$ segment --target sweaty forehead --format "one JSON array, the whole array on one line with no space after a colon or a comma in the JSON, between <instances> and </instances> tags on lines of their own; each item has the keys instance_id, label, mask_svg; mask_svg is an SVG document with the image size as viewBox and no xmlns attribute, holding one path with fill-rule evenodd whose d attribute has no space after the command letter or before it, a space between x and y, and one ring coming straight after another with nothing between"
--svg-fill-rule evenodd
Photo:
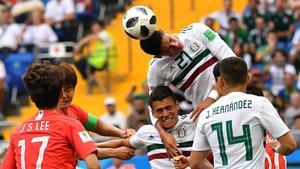
<instances>
[{"instance_id":1,"label":"sweaty forehead","mask_svg":"<svg viewBox=\"0 0 300 169\"><path fill-rule=\"evenodd\" d=\"M158 109L163 108L167 106L175 104L174 100L170 97L168 97L162 100L154 101L153 104L153 109Z\"/></svg>"}]
</instances>

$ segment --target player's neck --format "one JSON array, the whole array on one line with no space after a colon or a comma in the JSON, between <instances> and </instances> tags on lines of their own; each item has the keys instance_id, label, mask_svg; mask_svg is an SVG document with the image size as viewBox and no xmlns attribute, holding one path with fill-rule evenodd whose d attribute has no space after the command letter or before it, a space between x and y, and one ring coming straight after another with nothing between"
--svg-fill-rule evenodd
<instances>
[{"instance_id":1,"label":"player's neck","mask_svg":"<svg viewBox=\"0 0 300 169\"><path fill-rule=\"evenodd\" d=\"M227 90L224 92L225 94L226 95L233 92L241 92L246 93L246 86L242 85L244 86L227 87Z\"/></svg>"},{"instance_id":2,"label":"player's neck","mask_svg":"<svg viewBox=\"0 0 300 169\"><path fill-rule=\"evenodd\" d=\"M57 106L58 107L50 108L42 108L38 110L40 110L47 111L55 113L62 113L61 109Z\"/></svg>"}]
</instances>

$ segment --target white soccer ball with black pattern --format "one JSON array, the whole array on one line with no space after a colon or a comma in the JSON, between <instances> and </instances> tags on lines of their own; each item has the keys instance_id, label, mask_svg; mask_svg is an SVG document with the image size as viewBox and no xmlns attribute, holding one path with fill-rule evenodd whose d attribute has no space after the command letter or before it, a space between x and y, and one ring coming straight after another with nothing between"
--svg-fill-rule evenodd
<instances>
[{"instance_id":1,"label":"white soccer ball with black pattern","mask_svg":"<svg viewBox=\"0 0 300 169\"><path fill-rule=\"evenodd\" d=\"M148 8L144 6L135 6L131 8L124 14L123 21L123 28L127 35L135 39L139 39L141 40L146 39L151 36L156 29L156 17L153 11Z\"/></svg>"}]
</instances>

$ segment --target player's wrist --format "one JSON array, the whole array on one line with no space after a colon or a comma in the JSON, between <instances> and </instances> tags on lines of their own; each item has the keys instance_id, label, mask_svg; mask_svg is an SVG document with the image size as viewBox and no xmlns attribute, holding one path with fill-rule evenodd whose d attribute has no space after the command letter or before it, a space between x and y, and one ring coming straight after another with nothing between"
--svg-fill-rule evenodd
<instances>
[{"instance_id":1,"label":"player's wrist","mask_svg":"<svg viewBox=\"0 0 300 169\"><path fill-rule=\"evenodd\" d=\"M220 97L217 91L213 89L210 93L208 97L212 98L212 99L216 100Z\"/></svg>"}]
</instances>

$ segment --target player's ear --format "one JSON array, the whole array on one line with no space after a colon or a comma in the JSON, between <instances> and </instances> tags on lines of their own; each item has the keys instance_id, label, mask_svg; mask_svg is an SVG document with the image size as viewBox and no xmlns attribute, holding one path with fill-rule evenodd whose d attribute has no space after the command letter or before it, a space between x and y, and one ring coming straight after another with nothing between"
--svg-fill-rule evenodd
<instances>
[{"instance_id":1,"label":"player's ear","mask_svg":"<svg viewBox=\"0 0 300 169\"><path fill-rule=\"evenodd\" d=\"M247 86L251 81L252 80L250 74L249 76L249 72L247 75L246 84Z\"/></svg>"},{"instance_id":2,"label":"player's ear","mask_svg":"<svg viewBox=\"0 0 300 169\"><path fill-rule=\"evenodd\" d=\"M178 100L175 101L176 111L178 112L180 108L180 106Z\"/></svg>"},{"instance_id":3,"label":"player's ear","mask_svg":"<svg viewBox=\"0 0 300 169\"><path fill-rule=\"evenodd\" d=\"M155 112L153 108L151 108L151 112L153 116L153 117L158 118L156 113Z\"/></svg>"},{"instance_id":4,"label":"player's ear","mask_svg":"<svg viewBox=\"0 0 300 169\"><path fill-rule=\"evenodd\" d=\"M221 87L224 87L225 83L225 82L224 78L220 76L219 78L218 76L218 81L217 81Z\"/></svg>"}]
</instances>

